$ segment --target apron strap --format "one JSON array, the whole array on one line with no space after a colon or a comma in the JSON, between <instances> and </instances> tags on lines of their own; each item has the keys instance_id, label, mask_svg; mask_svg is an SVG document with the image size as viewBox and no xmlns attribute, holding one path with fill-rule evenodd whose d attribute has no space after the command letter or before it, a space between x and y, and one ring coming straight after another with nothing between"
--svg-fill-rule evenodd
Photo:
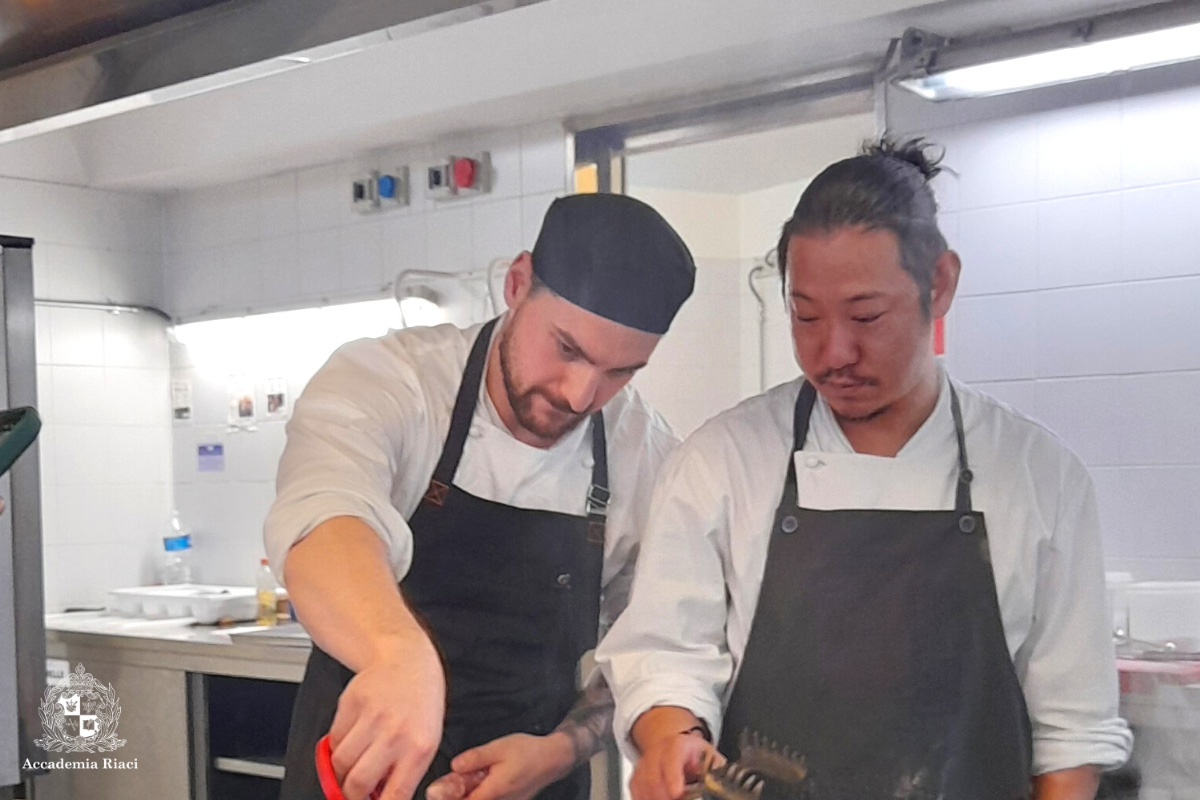
<instances>
[{"instance_id":1,"label":"apron strap","mask_svg":"<svg viewBox=\"0 0 1200 800\"><path fill-rule=\"evenodd\" d=\"M499 318L493 318L482 327L471 349L456 398L447 435L440 458L435 468L425 499L436 506L443 505L461 458L474 413L486 365L488 347ZM607 511L610 497L605 424L602 412L598 411L591 414L593 462L592 476L585 507L589 523L588 540L601 545L604 540Z\"/></svg>"},{"instance_id":2,"label":"apron strap","mask_svg":"<svg viewBox=\"0 0 1200 800\"><path fill-rule=\"evenodd\" d=\"M802 450L807 437L812 410L816 400L817 394L812 384L805 379L795 405L793 427L793 450L789 457L781 507L788 508L794 507L798 500L795 464L795 452ZM952 415L955 427L958 456L958 478L956 484L955 511L967 518L972 512L972 503L970 485L973 479L973 473L969 467L965 442L965 435L960 402L952 381L949 385ZM975 521L963 520L964 532L975 531Z\"/></svg>"},{"instance_id":3,"label":"apron strap","mask_svg":"<svg viewBox=\"0 0 1200 800\"><path fill-rule=\"evenodd\" d=\"M439 461L434 471L426 499L440 506L444 502L445 496L456 472L470 428L486 364L487 352L498 318L494 318L484 325L477 336L469 355L452 413L450 425Z\"/></svg>"},{"instance_id":4,"label":"apron strap","mask_svg":"<svg viewBox=\"0 0 1200 800\"><path fill-rule=\"evenodd\" d=\"M802 386L794 408L793 431L793 447L789 455L786 476L779 509L790 509L798 506L797 476L795 466L795 453L803 449L807 436L811 414L817 395L815 389L811 383L805 380Z\"/></svg>"},{"instance_id":5,"label":"apron strap","mask_svg":"<svg viewBox=\"0 0 1200 800\"><path fill-rule=\"evenodd\" d=\"M951 409L954 422L957 442L959 471L957 483L955 511L962 515L969 515L972 511L972 504L970 486L973 479L973 472L969 469L965 439L965 435L960 402L952 381L949 385L951 402ZM974 530L974 523L969 526Z\"/></svg>"},{"instance_id":6,"label":"apron strap","mask_svg":"<svg viewBox=\"0 0 1200 800\"><path fill-rule=\"evenodd\" d=\"M603 544L605 534L607 510L611 495L609 483L607 459L606 431L602 411L596 411L591 416L593 461L592 478L585 506L588 520L588 541L595 544Z\"/></svg>"}]
</instances>

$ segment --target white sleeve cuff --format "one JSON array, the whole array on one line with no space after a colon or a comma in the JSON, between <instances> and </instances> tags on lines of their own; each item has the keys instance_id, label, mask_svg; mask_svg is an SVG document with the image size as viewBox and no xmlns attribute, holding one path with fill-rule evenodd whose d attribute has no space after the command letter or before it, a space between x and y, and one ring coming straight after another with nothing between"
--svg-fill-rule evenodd
<instances>
[{"instance_id":1,"label":"white sleeve cuff","mask_svg":"<svg viewBox=\"0 0 1200 800\"><path fill-rule=\"evenodd\" d=\"M1033 747L1033 771L1035 775L1087 765L1095 765L1107 770L1114 769L1125 763L1132 749L1132 734L1123 719L1116 718L1107 721L1102 727L1088 732L1058 731L1035 736Z\"/></svg>"},{"instance_id":2,"label":"white sleeve cuff","mask_svg":"<svg viewBox=\"0 0 1200 800\"><path fill-rule=\"evenodd\" d=\"M264 527L264 544L271 568L281 586L285 585L283 576L286 557L291 548L321 524L336 517L347 516L361 519L376 532L387 547L389 562L398 581L404 577L411 563L412 543L411 530L400 512L388 502L372 503L366 498L343 491L328 491L284 502L280 497L269 514Z\"/></svg>"}]
</instances>

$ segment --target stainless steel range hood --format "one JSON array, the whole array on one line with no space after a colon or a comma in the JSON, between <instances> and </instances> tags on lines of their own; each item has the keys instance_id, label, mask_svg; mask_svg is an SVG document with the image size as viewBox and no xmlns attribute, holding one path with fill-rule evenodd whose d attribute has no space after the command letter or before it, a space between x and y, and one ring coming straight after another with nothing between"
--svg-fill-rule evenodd
<instances>
[{"instance_id":1,"label":"stainless steel range hood","mask_svg":"<svg viewBox=\"0 0 1200 800\"><path fill-rule=\"evenodd\" d=\"M0 0L0 143L247 80L429 30L523 6L540 0L270 0Z\"/></svg>"},{"instance_id":2,"label":"stainless steel range hood","mask_svg":"<svg viewBox=\"0 0 1200 800\"><path fill-rule=\"evenodd\" d=\"M229 0L84 0L0 0L0 68L1 72L174 18L205 8L221 4Z\"/></svg>"}]
</instances>

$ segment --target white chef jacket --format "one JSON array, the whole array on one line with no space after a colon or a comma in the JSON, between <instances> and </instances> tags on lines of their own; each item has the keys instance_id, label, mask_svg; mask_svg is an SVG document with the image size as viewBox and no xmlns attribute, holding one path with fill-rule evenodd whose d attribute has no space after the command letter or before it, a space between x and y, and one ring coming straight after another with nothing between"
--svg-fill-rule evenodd
<instances>
[{"instance_id":1,"label":"white chef jacket","mask_svg":"<svg viewBox=\"0 0 1200 800\"><path fill-rule=\"evenodd\" d=\"M277 496L265 522L265 548L275 575L282 582L284 561L290 547L326 520L342 515L361 518L382 537L397 581L403 578L411 564L412 534L407 522L423 498L443 447L468 354L482 325L463 330L451 325L400 329L380 338L355 341L339 348L313 377L295 404L277 477ZM585 421L549 448L535 448L514 438L497 415L482 380L479 399L453 484L476 497L517 507L583 515L593 467L591 422ZM602 575L602 630L623 609L654 480L678 440L666 422L631 387L625 387L604 408L610 490Z\"/></svg>"},{"instance_id":2,"label":"white chef jacket","mask_svg":"<svg viewBox=\"0 0 1200 800\"><path fill-rule=\"evenodd\" d=\"M748 400L706 423L673 454L655 491L629 605L602 644L596 657L616 695L616 738L630 758L635 757L628 735L637 716L656 705L683 706L707 721L716 734L747 644L763 577L773 517L781 497L792 440L793 413L800 379ZM1033 731L1033 763L1035 774L1087 764L1117 766L1127 758L1132 741L1127 725L1117 716L1118 686L1105 600L1099 521L1090 477L1080 462L1054 434L1000 402L956 382L962 408L974 509L984 514L1004 631L1029 710ZM855 454L825 401L816 400L804 449L795 455L799 505L814 509L954 509L958 463L947 376L942 371L940 395L934 411L894 459Z\"/></svg>"}]
</instances>

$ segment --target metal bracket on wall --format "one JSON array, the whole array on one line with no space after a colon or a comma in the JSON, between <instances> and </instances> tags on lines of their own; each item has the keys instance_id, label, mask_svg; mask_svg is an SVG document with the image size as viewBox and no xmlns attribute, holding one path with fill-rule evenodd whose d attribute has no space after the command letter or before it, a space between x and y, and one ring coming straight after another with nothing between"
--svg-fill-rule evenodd
<instances>
[{"instance_id":1,"label":"metal bracket on wall","mask_svg":"<svg viewBox=\"0 0 1200 800\"><path fill-rule=\"evenodd\" d=\"M597 191L625 193L625 158L631 155L851 114L872 111L880 59L858 57L820 72L736 86L698 96L655 102L611 112L574 117L566 120L565 128L574 135L576 169L594 170Z\"/></svg>"},{"instance_id":2,"label":"metal bracket on wall","mask_svg":"<svg viewBox=\"0 0 1200 800\"><path fill-rule=\"evenodd\" d=\"M900 37L892 42L880 72L880 78L888 81L901 77L905 78L928 74L929 70L935 65L939 51L951 41L945 37L915 27L906 29Z\"/></svg>"},{"instance_id":3,"label":"metal bracket on wall","mask_svg":"<svg viewBox=\"0 0 1200 800\"><path fill-rule=\"evenodd\" d=\"M48 307L74 308L104 311L115 314L128 313L147 313L159 317L169 325L174 324L174 319L166 312L156 307L147 305L125 304L34 298L34 305Z\"/></svg>"}]
</instances>

